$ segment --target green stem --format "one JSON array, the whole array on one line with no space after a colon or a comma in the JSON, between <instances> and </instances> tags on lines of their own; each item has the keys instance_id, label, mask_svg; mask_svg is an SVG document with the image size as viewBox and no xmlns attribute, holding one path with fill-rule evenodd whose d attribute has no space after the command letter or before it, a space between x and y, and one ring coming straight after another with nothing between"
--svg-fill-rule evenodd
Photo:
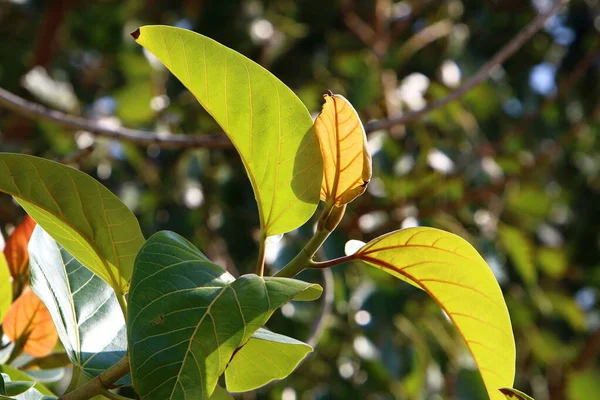
<instances>
[{"instance_id":1,"label":"green stem","mask_svg":"<svg viewBox=\"0 0 600 400\"><path fill-rule=\"evenodd\" d=\"M293 277L312 264L313 264L312 258L316 252L324 242L330 234L331 232L324 229L317 231L296 257L290 261L287 265L274 275L278 277Z\"/></svg>"},{"instance_id":2,"label":"green stem","mask_svg":"<svg viewBox=\"0 0 600 400\"><path fill-rule=\"evenodd\" d=\"M119 395L114 393L107 389L103 387L101 388L100 389L100 394L109 399L114 400L133 400L131 398Z\"/></svg>"},{"instance_id":3,"label":"green stem","mask_svg":"<svg viewBox=\"0 0 600 400\"><path fill-rule=\"evenodd\" d=\"M266 253L266 236L261 231L261 234L259 246L259 253L257 263L257 275L259 276L263 276L264 274L265 259Z\"/></svg>"},{"instance_id":4,"label":"green stem","mask_svg":"<svg viewBox=\"0 0 600 400\"><path fill-rule=\"evenodd\" d=\"M20 338L15 344L8 359L7 359L5 363L6 365L10 365L13 361L23 353L23 346Z\"/></svg>"},{"instance_id":5,"label":"green stem","mask_svg":"<svg viewBox=\"0 0 600 400\"><path fill-rule=\"evenodd\" d=\"M311 267L314 263L312 259L317 251L322 245L340 221L345 211L345 206L340 207L336 207L331 203L327 203L317 223L317 230L313 236L297 256L293 259L274 276L283 277L292 277L296 275L306 268Z\"/></svg>"},{"instance_id":6,"label":"green stem","mask_svg":"<svg viewBox=\"0 0 600 400\"><path fill-rule=\"evenodd\" d=\"M125 320L126 322L127 320L127 302L125 298L125 294L121 292L117 293L115 293L120 307L124 316Z\"/></svg>"}]
</instances>

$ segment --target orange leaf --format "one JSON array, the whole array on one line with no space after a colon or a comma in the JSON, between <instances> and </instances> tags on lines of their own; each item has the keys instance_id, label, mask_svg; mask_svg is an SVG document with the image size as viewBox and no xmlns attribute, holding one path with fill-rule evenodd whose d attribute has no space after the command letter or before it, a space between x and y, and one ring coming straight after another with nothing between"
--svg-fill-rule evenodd
<instances>
[{"instance_id":1,"label":"orange leaf","mask_svg":"<svg viewBox=\"0 0 600 400\"><path fill-rule=\"evenodd\" d=\"M57 343L58 336L49 312L46 307L29 287L25 287L21 295L13 302L4 319L3 324L4 332L13 343L17 343L22 346L25 352L34 357L42 357L48 355Z\"/></svg>"},{"instance_id":2,"label":"orange leaf","mask_svg":"<svg viewBox=\"0 0 600 400\"><path fill-rule=\"evenodd\" d=\"M9 267L13 279L18 280L22 275L27 275L28 271L29 256L28 251L28 244L36 223L30 216L26 215L22 222L17 226L12 234L7 241L4 251Z\"/></svg>"},{"instance_id":3,"label":"orange leaf","mask_svg":"<svg viewBox=\"0 0 600 400\"><path fill-rule=\"evenodd\" d=\"M340 206L348 203L364 192L371 177L371 158L366 146L366 134L357 113L349 102L341 95L326 94L322 112L317 118L314 125L319 141L323 158L324 175L321 188L321 200Z\"/></svg>"}]
</instances>

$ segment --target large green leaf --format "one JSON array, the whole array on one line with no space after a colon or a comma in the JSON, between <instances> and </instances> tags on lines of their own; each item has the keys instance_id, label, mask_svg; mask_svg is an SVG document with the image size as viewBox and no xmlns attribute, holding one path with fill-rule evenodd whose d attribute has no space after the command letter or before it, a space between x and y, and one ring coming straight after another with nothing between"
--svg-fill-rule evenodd
<instances>
[{"instance_id":1,"label":"large green leaf","mask_svg":"<svg viewBox=\"0 0 600 400\"><path fill-rule=\"evenodd\" d=\"M274 380L286 378L308 354L313 350L311 346L298 340L263 329L259 329L241 349L235 353L225 372L225 377L227 389L232 392L244 392L258 388Z\"/></svg>"},{"instance_id":2,"label":"large green leaf","mask_svg":"<svg viewBox=\"0 0 600 400\"><path fill-rule=\"evenodd\" d=\"M103 279L119 292L127 292L128 281L131 276L135 257L144 240L138 223L132 212L113 194L93 178L73 168L40 158L19 154L1 153L0 158L0 190L13 196L36 222L80 262Z\"/></svg>"},{"instance_id":3,"label":"large green leaf","mask_svg":"<svg viewBox=\"0 0 600 400\"><path fill-rule=\"evenodd\" d=\"M113 289L70 255L65 249L54 241L41 227L37 225L29 243L31 287L48 309L66 352L74 366L81 368L86 375L94 377L116 363L126 354L127 342L125 321ZM129 376L118 382L122 384L130 384Z\"/></svg>"},{"instance_id":4,"label":"large green leaf","mask_svg":"<svg viewBox=\"0 0 600 400\"><path fill-rule=\"evenodd\" d=\"M12 283L11 276L6 259L3 253L0 250L0 325L4 317L12 302Z\"/></svg>"},{"instance_id":5,"label":"large green leaf","mask_svg":"<svg viewBox=\"0 0 600 400\"><path fill-rule=\"evenodd\" d=\"M129 296L129 309L127 321L131 371L135 388L142 399L208 399L215 387L218 377L223 373L235 350L247 342L257 329L263 326L275 309L292 299L311 300L318 298L322 291L321 286L285 278L260 277L256 275L244 275L236 280L221 267L212 263L197 249L182 237L171 232L160 232L151 237L142 248L137 258Z\"/></svg>"},{"instance_id":6,"label":"large green leaf","mask_svg":"<svg viewBox=\"0 0 600 400\"><path fill-rule=\"evenodd\" d=\"M248 173L258 203L261 226L267 236L291 231L306 222L314 212L318 202L322 175L322 161L318 141L312 129L313 122L306 108L290 89L264 68L242 55L208 38L188 30L164 26L144 26L132 34L138 43L154 54L194 95L202 105L215 119L230 138L239 153Z\"/></svg>"},{"instance_id":7,"label":"large green leaf","mask_svg":"<svg viewBox=\"0 0 600 400\"><path fill-rule=\"evenodd\" d=\"M491 400L505 399L498 389L512 386L515 374L516 351L509 314L500 288L492 272L483 259L471 245L463 239L453 234L433 228L418 227L392 232L373 240L353 254L349 259L360 259L424 290L439 304L457 328L464 339L476 362Z\"/></svg>"}]
</instances>

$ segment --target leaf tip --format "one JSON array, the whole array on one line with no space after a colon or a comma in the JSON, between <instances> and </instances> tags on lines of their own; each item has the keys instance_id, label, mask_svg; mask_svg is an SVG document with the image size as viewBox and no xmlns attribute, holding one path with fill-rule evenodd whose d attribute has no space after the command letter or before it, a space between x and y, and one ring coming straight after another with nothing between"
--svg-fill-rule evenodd
<instances>
[{"instance_id":1,"label":"leaf tip","mask_svg":"<svg viewBox=\"0 0 600 400\"><path fill-rule=\"evenodd\" d=\"M139 28L129 34L136 40L138 39L141 33Z\"/></svg>"}]
</instances>

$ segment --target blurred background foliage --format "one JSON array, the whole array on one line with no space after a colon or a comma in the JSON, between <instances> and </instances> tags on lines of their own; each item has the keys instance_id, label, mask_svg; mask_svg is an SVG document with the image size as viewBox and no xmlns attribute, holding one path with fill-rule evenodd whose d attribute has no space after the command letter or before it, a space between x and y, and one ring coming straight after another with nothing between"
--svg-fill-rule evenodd
<instances>
[{"instance_id":1,"label":"blurred background foliage","mask_svg":"<svg viewBox=\"0 0 600 400\"><path fill-rule=\"evenodd\" d=\"M598 398L600 394L600 148L599 143L600 87L600 0L573 0L512 58L492 71L490 78L460 99L406 124L368 134L375 175L365 194L350 204L343 222L321 251L320 258L341 256L348 239L367 241L389 231L421 224L451 231L469 240L489 262L505 294L514 327L518 354L516 387L541 400ZM123 126L157 132L197 135L220 132L219 127L175 78L131 40L128 34L142 24L167 24L192 29L241 52L269 69L299 95L311 112L318 114L327 89L343 94L353 103L364 123L416 110L456 89L534 17L551 6L551 0L359 0L270 0L177 1L107 0L1 0L0 11L0 87L33 101L113 127ZM364 264L337 266L327 287L335 294L329 315L320 304L287 304L268 324L274 330L306 341L322 318L326 322L315 353L289 378L247 395L243 399L486 399L480 378L459 335L428 295ZM162 229L174 230L193 241L209 257L237 275L254 271L258 220L253 194L238 155L231 149L194 149L172 150L129 144L26 119L0 108L0 151L24 152L59 161L93 144L93 151L74 163L115 192L137 214L146 237ZM311 224L269 242L267 258L269 268L279 269L299 251L313 231ZM5 238L24 214L8 196L0 196L0 224ZM322 282L321 272L306 272L301 278Z\"/></svg>"}]
</instances>

